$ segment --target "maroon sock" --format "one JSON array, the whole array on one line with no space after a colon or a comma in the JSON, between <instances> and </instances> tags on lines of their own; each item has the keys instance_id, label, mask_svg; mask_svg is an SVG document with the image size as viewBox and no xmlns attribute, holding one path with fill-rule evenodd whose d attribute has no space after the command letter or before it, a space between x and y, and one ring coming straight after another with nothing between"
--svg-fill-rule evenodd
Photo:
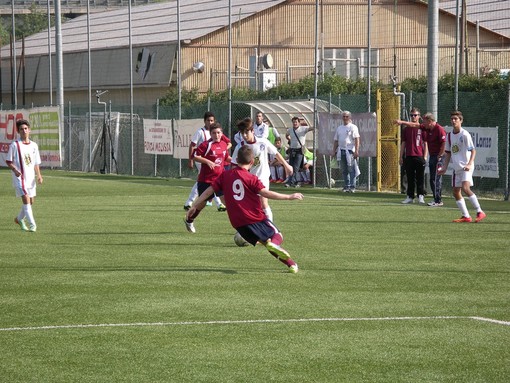
<instances>
[{"instance_id":1,"label":"maroon sock","mask_svg":"<svg viewBox=\"0 0 510 383\"><path fill-rule=\"evenodd\" d=\"M282 237L281 233L275 233L271 239L271 242L279 246L280 246L283 241L283 235Z\"/></svg>"},{"instance_id":2,"label":"maroon sock","mask_svg":"<svg viewBox=\"0 0 510 383\"><path fill-rule=\"evenodd\" d=\"M196 209L195 213L190 216L187 220L187 221L191 223L192 222L193 222L196 217L200 214L201 210Z\"/></svg>"}]
</instances>

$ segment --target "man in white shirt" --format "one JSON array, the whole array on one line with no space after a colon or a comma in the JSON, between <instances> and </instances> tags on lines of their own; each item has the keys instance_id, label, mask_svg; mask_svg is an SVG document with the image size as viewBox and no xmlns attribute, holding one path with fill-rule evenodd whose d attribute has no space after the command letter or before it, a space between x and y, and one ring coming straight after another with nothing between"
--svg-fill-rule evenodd
<instances>
[{"instance_id":1,"label":"man in white shirt","mask_svg":"<svg viewBox=\"0 0 510 383\"><path fill-rule=\"evenodd\" d=\"M301 125L301 121L299 117L292 117L292 128L287 129L286 138L290 142L289 151L289 164L293 167L293 172L285 184L286 187L298 187L300 186L297 180L297 175L302 166L304 157L303 150L306 144L306 135L309 131L313 131L315 129L306 125Z\"/></svg>"},{"instance_id":2,"label":"man in white shirt","mask_svg":"<svg viewBox=\"0 0 510 383\"><path fill-rule=\"evenodd\" d=\"M344 186L343 191L354 193L356 186L356 178L357 160L359 156L360 134L357 126L352 123L351 114L349 111L344 111L342 115L343 120L343 124L337 127L334 139L334 152L342 169L344 181Z\"/></svg>"}]
</instances>

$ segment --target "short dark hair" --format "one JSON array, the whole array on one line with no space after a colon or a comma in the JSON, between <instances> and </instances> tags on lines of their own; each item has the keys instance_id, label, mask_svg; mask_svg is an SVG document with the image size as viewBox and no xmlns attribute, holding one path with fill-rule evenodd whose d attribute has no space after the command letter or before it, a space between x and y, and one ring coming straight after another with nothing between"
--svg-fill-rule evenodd
<instances>
[{"instance_id":1,"label":"short dark hair","mask_svg":"<svg viewBox=\"0 0 510 383\"><path fill-rule=\"evenodd\" d=\"M216 122L214 123L212 123L209 127L209 131L212 132L212 130L217 129L223 130L223 129L220 123Z\"/></svg>"},{"instance_id":2,"label":"short dark hair","mask_svg":"<svg viewBox=\"0 0 510 383\"><path fill-rule=\"evenodd\" d=\"M419 109L420 108L414 107L413 107L410 112L412 114L419 114L421 113Z\"/></svg>"},{"instance_id":3,"label":"short dark hair","mask_svg":"<svg viewBox=\"0 0 510 383\"><path fill-rule=\"evenodd\" d=\"M26 126L30 127L30 123L27 120L23 119L19 119L21 120L17 120L16 123L17 130L19 131L20 127L23 125L28 125Z\"/></svg>"},{"instance_id":4,"label":"short dark hair","mask_svg":"<svg viewBox=\"0 0 510 383\"><path fill-rule=\"evenodd\" d=\"M240 165L248 165L253 159L254 158L253 151L249 146L245 145L244 145L240 147L240 148L237 155L237 163Z\"/></svg>"},{"instance_id":5,"label":"short dark hair","mask_svg":"<svg viewBox=\"0 0 510 383\"><path fill-rule=\"evenodd\" d=\"M211 117L214 117L212 118L216 119L214 114L212 112L208 111L206 113L205 111L204 118L204 122Z\"/></svg>"},{"instance_id":6,"label":"short dark hair","mask_svg":"<svg viewBox=\"0 0 510 383\"><path fill-rule=\"evenodd\" d=\"M456 116L458 117L460 121L463 121L463 116L462 112L461 112L457 110L456 111L452 111L450 114L451 117Z\"/></svg>"},{"instance_id":7,"label":"short dark hair","mask_svg":"<svg viewBox=\"0 0 510 383\"><path fill-rule=\"evenodd\" d=\"M300 118L295 116L295 117L292 118L292 122L297 121L301 120L300 119Z\"/></svg>"},{"instance_id":8,"label":"short dark hair","mask_svg":"<svg viewBox=\"0 0 510 383\"><path fill-rule=\"evenodd\" d=\"M236 126L237 126L239 132L243 132L247 130L253 130L253 123L251 118L247 117L242 120L237 122Z\"/></svg>"}]
</instances>

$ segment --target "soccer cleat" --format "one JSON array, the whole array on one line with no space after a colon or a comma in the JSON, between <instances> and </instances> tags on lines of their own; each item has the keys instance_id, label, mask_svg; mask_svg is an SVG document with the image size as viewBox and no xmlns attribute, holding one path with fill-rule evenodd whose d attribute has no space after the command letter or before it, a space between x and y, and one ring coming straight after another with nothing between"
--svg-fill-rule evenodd
<instances>
[{"instance_id":1,"label":"soccer cleat","mask_svg":"<svg viewBox=\"0 0 510 383\"><path fill-rule=\"evenodd\" d=\"M283 260L288 260L290 258L290 254L284 249L278 245L275 244L270 241L268 241L265 245L266 248L272 253L278 256L278 259Z\"/></svg>"},{"instance_id":2,"label":"soccer cleat","mask_svg":"<svg viewBox=\"0 0 510 383\"><path fill-rule=\"evenodd\" d=\"M289 266L289 273L298 273L299 269L297 264L296 264Z\"/></svg>"},{"instance_id":3,"label":"soccer cleat","mask_svg":"<svg viewBox=\"0 0 510 383\"><path fill-rule=\"evenodd\" d=\"M414 199L408 196L409 197L405 197L407 198L400 203L404 204L410 204L414 202Z\"/></svg>"},{"instance_id":4,"label":"soccer cleat","mask_svg":"<svg viewBox=\"0 0 510 383\"><path fill-rule=\"evenodd\" d=\"M223 212L227 210L226 206L222 204L220 204L217 209L219 212Z\"/></svg>"},{"instance_id":5,"label":"soccer cleat","mask_svg":"<svg viewBox=\"0 0 510 383\"><path fill-rule=\"evenodd\" d=\"M14 219L14 221L15 223L20 226L21 230L24 231L28 231L28 227L26 225L25 221L22 219L20 222L16 216Z\"/></svg>"},{"instance_id":6,"label":"soccer cleat","mask_svg":"<svg viewBox=\"0 0 510 383\"><path fill-rule=\"evenodd\" d=\"M453 220L452 222L457 223L468 223L472 222L472 218L471 217L467 217L463 216L461 218Z\"/></svg>"},{"instance_id":7,"label":"soccer cleat","mask_svg":"<svg viewBox=\"0 0 510 383\"><path fill-rule=\"evenodd\" d=\"M212 206L212 202L211 201L207 201L206 204L206 206Z\"/></svg>"},{"instance_id":8,"label":"soccer cleat","mask_svg":"<svg viewBox=\"0 0 510 383\"><path fill-rule=\"evenodd\" d=\"M196 232L193 222L187 222L186 218L184 218L184 222L186 226L187 231L191 233L195 233Z\"/></svg>"},{"instance_id":9,"label":"soccer cleat","mask_svg":"<svg viewBox=\"0 0 510 383\"><path fill-rule=\"evenodd\" d=\"M29 232L36 232L37 228L35 224L31 225L30 225L28 229Z\"/></svg>"},{"instance_id":10,"label":"soccer cleat","mask_svg":"<svg viewBox=\"0 0 510 383\"><path fill-rule=\"evenodd\" d=\"M433 202L428 203L428 206L433 207L439 207L443 206L443 202L437 202L433 201Z\"/></svg>"},{"instance_id":11,"label":"soccer cleat","mask_svg":"<svg viewBox=\"0 0 510 383\"><path fill-rule=\"evenodd\" d=\"M486 214L482 211L481 211L477 213L477 216L475 220L475 223L481 222L485 217L486 219Z\"/></svg>"},{"instance_id":12,"label":"soccer cleat","mask_svg":"<svg viewBox=\"0 0 510 383\"><path fill-rule=\"evenodd\" d=\"M191 205L185 204L184 206L184 210L187 211L191 208Z\"/></svg>"},{"instance_id":13,"label":"soccer cleat","mask_svg":"<svg viewBox=\"0 0 510 383\"><path fill-rule=\"evenodd\" d=\"M418 198L418 203L421 204L425 204L424 196L423 195L419 195Z\"/></svg>"}]
</instances>

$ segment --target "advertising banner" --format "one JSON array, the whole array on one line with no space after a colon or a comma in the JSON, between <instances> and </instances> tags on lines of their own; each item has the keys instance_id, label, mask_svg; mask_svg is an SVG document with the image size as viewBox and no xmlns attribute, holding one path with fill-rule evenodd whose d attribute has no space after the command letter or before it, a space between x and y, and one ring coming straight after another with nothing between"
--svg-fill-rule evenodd
<instances>
[{"instance_id":1,"label":"advertising banner","mask_svg":"<svg viewBox=\"0 0 510 383\"><path fill-rule=\"evenodd\" d=\"M189 147L191 140L193 136L197 130L204 126L204 122L203 119L191 119L189 120L176 120L174 126L174 135L175 139L174 144L174 158L183 159L189 159Z\"/></svg>"},{"instance_id":2,"label":"advertising banner","mask_svg":"<svg viewBox=\"0 0 510 383\"><path fill-rule=\"evenodd\" d=\"M58 107L42 107L40 108L21 109L8 111L0 111L0 166L5 166L5 160L10 143L18 138L16 127L16 121L20 119L24 119L29 121L31 130L30 139L38 144L40 154L42 163L41 167L62 167L60 121Z\"/></svg>"},{"instance_id":3,"label":"advertising banner","mask_svg":"<svg viewBox=\"0 0 510 383\"><path fill-rule=\"evenodd\" d=\"M173 155L173 149L174 149L172 133L172 120L165 120L143 119L144 133L144 151L146 154L165 155Z\"/></svg>"}]
</instances>

